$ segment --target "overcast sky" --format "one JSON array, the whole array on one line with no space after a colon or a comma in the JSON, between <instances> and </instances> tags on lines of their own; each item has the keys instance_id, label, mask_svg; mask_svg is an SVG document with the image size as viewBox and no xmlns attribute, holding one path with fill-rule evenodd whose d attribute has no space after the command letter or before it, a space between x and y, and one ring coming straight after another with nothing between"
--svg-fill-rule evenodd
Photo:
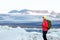
<instances>
[{"instance_id":1,"label":"overcast sky","mask_svg":"<svg viewBox=\"0 0 60 40\"><path fill-rule=\"evenodd\" d=\"M0 0L0 13L6 13L11 10L16 10L14 9L18 10L25 9L38 10L47 10L52 11L53 10L57 12L59 12L60 10L60 0Z\"/></svg>"}]
</instances>

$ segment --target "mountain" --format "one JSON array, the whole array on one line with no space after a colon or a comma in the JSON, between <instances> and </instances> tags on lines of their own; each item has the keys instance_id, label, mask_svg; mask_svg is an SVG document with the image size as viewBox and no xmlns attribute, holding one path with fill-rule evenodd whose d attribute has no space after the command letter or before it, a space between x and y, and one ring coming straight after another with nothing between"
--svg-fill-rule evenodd
<instances>
[{"instance_id":1,"label":"mountain","mask_svg":"<svg viewBox=\"0 0 60 40\"><path fill-rule=\"evenodd\" d=\"M16 10L11 10L11 11L7 13L18 13L18 11Z\"/></svg>"},{"instance_id":2,"label":"mountain","mask_svg":"<svg viewBox=\"0 0 60 40\"><path fill-rule=\"evenodd\" d=\"M9 12L7 13L9 14L1 14L0 17L1 17L5 19L3 20L11 20L9 21L13 20L11 21L15 20L16 22L16 20L23 21L27 21L25 20L32 21L38 21L42 20L42 16L44 16L45 14L47 17L47 19L54 20L60 20L60 17L58 15L60 14L58 14L53 11L50 13L47 11L49 10L33 10L23 9L19 11L17 10L12 10ZM48 14L47 16L46 14L47 14ZM1 19L2 18L0 18L0 19Z\"/></svg>"},{"instance_id":3,"label":"mountain","mask_svg":"<svg viewBox=\"0 0 60 40\"><path fill-rule=\"evenodd\" d=\"M52 10L51 14L53 17L60 18L60 13L57 13L53 11Z\"/></svg>"},{"instance_id":4,"label":"mountain","mask_svg":"<svg viewBox=\"0 0 60 40\"><path fill-rule=\"evenodd\" d=\"M12 10L7 13L17 14L20 15L18 14L23 14L26 15L24 14L33 15L49 15L55 18L60 18L60 13L56 13L55 11L50 12L47 10L33 10L23 9L19 11L17 10Z\"/></svg>"},{"instance_id":5,"label":"mountain","mask_svg":"<svg viewBox=\"0 0 60 40\"><path fill-rule=\"evenodd\" d=\"M20 13L24 13L28 11L31 11L27 9L23 9L18 12Z\"/></svg>"},{"instance_id":6,"label":"mountain","mask_svg":"<svg viewBox=\"0 0 60 40\"><path fill-rule=\"evenodd\" d=\"M41 11L37 10L32 10L22 9L24 10L16 11L18 10L13 10L11 11L7 14L0 14L0 24L4 25L5 24L10 25L14 24L12 25L26 25L24 26L29 25L31 26L34 25L36 26L37 25L35 24L40 25L39 22L42 22L42 16L43 16L46 14L50 14L51 15L46 15L46 16L48 17L46 18L51 20L53 25L60 25L60 17L57 17L57 13L52 12L50 13L47 11L43 11L39 10ZM38 13L43 14L44 14L44 15L39 15L40 14ZM27 15L28 12L29 15ZM37 15L34 14L39 14ZM24 15L23 16L23 14L24 14ZM31 15L30 16L30 14L31 14Z\"/></svg>"},{"instance_id":7,"label":"mountain","mask_svg":"<svg viewBox=\"0 0 60 40\"><path fill-rule=\"evenodd\" d=\"M49 10L33 10L23 9L19 11L17 10L12 10L9 12L7 13L15 13L18 14L16 13L24 14L35 15L49 15L51 14L47 11Z\"/></svg>"},{"instance_id":8,"label":"mountain","mask_svg":"<svg viewBox=\"0 0 60 40\"><path fill-rule=\"evenodd\" d=\"M27 9L23 9L19 11L17 10L12 10L9 12L7 13L24 13L30 10Z\"/></svg>"}]
</instances>

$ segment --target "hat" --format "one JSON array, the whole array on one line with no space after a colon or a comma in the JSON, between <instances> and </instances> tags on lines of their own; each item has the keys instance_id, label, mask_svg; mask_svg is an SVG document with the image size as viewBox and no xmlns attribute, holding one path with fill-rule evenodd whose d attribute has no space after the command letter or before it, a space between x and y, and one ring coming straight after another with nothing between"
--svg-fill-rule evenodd
<instances>
[{"instance_id":1,"label":"hat","mask_svg":"<svg viewBox=\"0 0 60 40\"><path fill-rule=\"evenodd\" d=\"M44 19L46 19L46 16L43 16Z\"/></svg>"}]
</instances>

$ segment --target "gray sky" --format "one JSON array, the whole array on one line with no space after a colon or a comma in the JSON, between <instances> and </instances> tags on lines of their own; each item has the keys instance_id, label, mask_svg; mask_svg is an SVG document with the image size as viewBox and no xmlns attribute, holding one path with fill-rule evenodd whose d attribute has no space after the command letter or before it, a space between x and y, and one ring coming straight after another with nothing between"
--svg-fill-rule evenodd
<instances>
[{"instance_id":1,"label":"gray sky","mask_svg":"<svg viewBox=\"0 0 60 40\"><path fill-rule=\"evenodd\" d=\"M59 12L60 10L60 0L0 0L0 13L7 13L8 11L16 9L17 10L25 9L38 10L47 10L52 11L53 10L57 12Z\"/></svg>"}]
</instances>

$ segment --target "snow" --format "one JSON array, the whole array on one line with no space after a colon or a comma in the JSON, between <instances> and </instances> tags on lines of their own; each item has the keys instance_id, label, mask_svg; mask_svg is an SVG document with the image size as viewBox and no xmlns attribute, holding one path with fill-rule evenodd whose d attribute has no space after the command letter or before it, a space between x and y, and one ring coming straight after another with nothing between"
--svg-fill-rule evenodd
<instances>
[{"instance_id":1,"label":"snow","mask_svg":"<svg viewBox=\"0 0 60 40\"><path fill-rule=\"evenodd\" d=\"M6 26L0 26L0 40L43 40L42 35L42 33L40 32L30 32L24 31L26 30L19 27L15 28L13 28ZM50 29L47 34L47 39L50 40L60 40L60 29Z\"/></svg>"}]
</instances>

